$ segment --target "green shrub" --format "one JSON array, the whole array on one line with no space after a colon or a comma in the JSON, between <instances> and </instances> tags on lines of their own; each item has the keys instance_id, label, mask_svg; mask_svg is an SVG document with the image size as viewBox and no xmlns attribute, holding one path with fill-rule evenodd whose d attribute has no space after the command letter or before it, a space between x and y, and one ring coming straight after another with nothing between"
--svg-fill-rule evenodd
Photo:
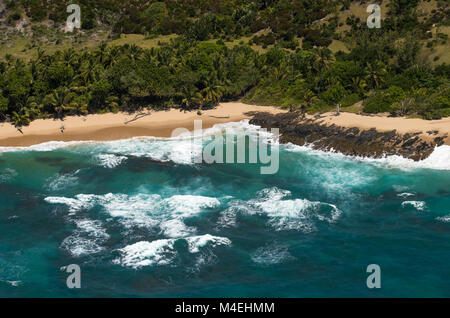
<instances>
[{"instance_id":1,"label":"green shrub","mask_svg":"<svg viewBox=\"0 0 450 318\"><path fill-rule=\"evenodd\" d=\"M354 93L352 94L350 94L344 97L341 104L342 104L342 107L348 107L353 105L361 100L360 96L358 94Z\"/></svg>"},{"instance_id":2,"label":"green shrub","mask_svg":"<svg viewBox=\"0 0 450 318\"><path fill-rule=\"evenodd\" d=\"M331 106L335 105L342 101L343 97L346 95L346 91L340 83L337 83L329 88L323 93L322 93L321 97L325 102Z\"/></svg>"},{"instance_id":3,"label":"green shrub","mask_svg":"<svg viewBox=\"0 0 450 318\"><path fill-rule=\"evenodd\" d=\"M8 18L8 23L11 24L16 21L20 19L21 17L21 16L19 12L15 12L11 14L10 14Z\"/></svg>"},{"instance_id":4,"label":"green shrub","mask_svg":"<svg viewBox=\"0 0 450 318\"><path fill-rule=\"evenodd\" d=\"M393 111L392 104L401 100L405 98L405 94L402 88L396 86L392 86L386 91L377 92L372 96L365 100L363 104L363 111L367 113L374 113L391 112Z\"/></svg>"}]
</instances>

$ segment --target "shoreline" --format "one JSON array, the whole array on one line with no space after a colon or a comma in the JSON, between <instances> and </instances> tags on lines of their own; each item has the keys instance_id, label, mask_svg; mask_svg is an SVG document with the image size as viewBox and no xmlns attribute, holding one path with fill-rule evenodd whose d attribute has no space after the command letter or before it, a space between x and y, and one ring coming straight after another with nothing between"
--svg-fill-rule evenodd
<instances>
[{"instance_id":1,"label":"shoreline","mask_svg":"<svg viewBox=\"0 0 450 318\"><path fill-rule=\"evenodd\" d=\"M35 120L28 126L22 128L23 135L13 126L8 123L0 124L0 147L26 147L52 141L107 141L146 136L159 137L170 137L175 128L186 128L191 131L194 129L194 120L202 120L202 128L205 129L221 123L234 122L253 118L246 113L265 112L273 114L285 113L287 111L275 107L250 105L238 102L220 103L216 108L202 111L202 115L197 115L197 110L185 111L178 109L155 111L150 111L150 114L133 120L138 114L117 113L97 114L82 116L66 116L64 120L46 119ZM60 132L63 125L65 132Z\"/></svg>"},{"instance_id":2,"label":"shoreline","mask_svg":"<svg viewBox=\"0 0 450 318\"><path fill-rule=\"evenodd\" d=\"M277 107L251 105L238 102L220 103L216 108L202 111L202 115L197 115L197 110L189 111L174 109L135 114L121 113L95 114L83 116L67 116L64 120L44 119L34 121L28 126L22 128L23 135L9 123L0 123L0 147L26 147L52 141L107 141L149 136L158 137L170 137L174 129L181 128L194 129L194 120L202 120L202 128L206 129L218 124L249 119L251 123L267 128L280 128L282 142L291 142L301 145L314 142L316 147L326 150L333 149L345 154L371 156L379 156L383 153L400 155L418 160L428 157L435 146L450 145L450 118L429 121L421 119L393 118L389 117L360 115L351 113L341 113L338 117L331 113L316 115L308 115L302 119L298 112L291 112ZM60 130L64 125L64 132Z\"/></svg>"},{"instance_id":3,"label":"shoreline","mask_svg":"<svg viewBox=\"0 0 450 318\"><path fill-rule=\"evenodd\" d=\"M280 143L291 143L301 146L308 145L314 149L341 153L345 155L376 158L380 158L391 155L398 155L416 161L424 160L432 154L437 146L450 146L449 134L450 130L450 118L434 121L427 121L419 119L396 118L375 116L365 116L348 113L342 113L337 116L332 113L328 113L312 116L304 116L299 111L275 114L265 113L255 113L250 123L266 128L280 127Z\"/></svg>"}]
</instances>

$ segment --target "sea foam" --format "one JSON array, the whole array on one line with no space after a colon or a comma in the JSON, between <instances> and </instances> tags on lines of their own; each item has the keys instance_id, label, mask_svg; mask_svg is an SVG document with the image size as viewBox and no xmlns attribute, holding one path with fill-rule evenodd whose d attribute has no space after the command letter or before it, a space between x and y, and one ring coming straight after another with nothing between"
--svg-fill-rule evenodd
<instances>
[{"instance_id":1,"label":"sea foam","mask_svg":"<svg viewBox=\"0 0 450 318\"><path fill-rule=\"evenodd\" d=\"M75 173L63 174L58 174L52 177L47 180L48 183L47 188L52 191L57 191L65 189L69 187L75 186L78 182L78 177L75 175L79 172L77 170Z\"/></svg>"},{"instance_id":2,"label":"sea foam","mask_svg":"<svg viewBox=\"0 0 450 318\"><path fill-rule=\"evenodd\" d=\"M236 226L236 218L238 214L257 215L268 216L268 224L278 231L287 230L298 230L306 233L311 232L316 230L316 221L333 223L337 221L343 212L332 204L304 199L288 199L291 195L290 191L274 187L264 189L257 193L257 198L246 201L236 200L229 202L229 207L221 213L218 222L218 227L231 227Z\"/></svg>"},{"instance_id":3,"label":"sea foam","mask_svg":"<svg viewBox=\"0 0 450 318\"><path fill-rule=\"evenodd\" d=\"M109 239L109 235L103 227L102 222L98 220L82 219L76 219L74 221L77 227L77 228L69 237L65 238L61 244L61 247L66 250L75 257L78 257L90 254L94 254L102 251L105 249L102 245L105 241Z\"/></svg>"},{"instance_id":4,"label":"sea foam","mask_svg":"<svg viewBox=\"0 0 450 318\"><path fill-rule=\"evenodd\" d=\"M195 232L195 228L191 227L187 227L184 223L185 219L196 215L208 209L217 207L221 204L218 199L204 196L184 195L175 195L167 198L163 198L157 194L139 194L135 195L117 194L108 193L104 195L82 194L78 194L74 198L60 197L48 197L44 200L53 204L63 204L68 206L69 212L73 214L79 211L92 209L95 206L100 206L112 217L116 218L124 227L128 228L135 227L158 228L168 237L183 237Z\"/></svg>"},{"instance_id":5,"label":"sea foam","mask_svg":"<svg viewBox=\"0 0 450 318\"><path fill-rule=\"evenodd\" d=\"M450 170L450 146L444 145L436 147L429 157L420 161L416 161L397 155L391 155L380 158L376 158L356 156L348 156L332 150L328 151L313 149L312 145L308 145L300 146L289 143L283 146L285 150L293 152L304 152L309 154L333 159L352 160L365 163L369 163L382 168L395 168L404 170L419 169Z\"/></svg>"},{"instance_id":6,"label":"sea foam","mask_svg":"<svg viewBox=\"0 0 450 318\"><path fill-rule=\"evenodd\" d=\"M424 201L405 201L403 202L402 203L402 207L408 206L412 206L416 209L420 211L423 211L425 209L426 205Z\"/></svg>"},{"instance_id":7,"label":"sea foam","mask_svg":"<svg viewBox=\"0 0 450 318\"><path fill-rule=\"evenodd\" d=\"M64 148L72 146L84 144L95 143L95 141L67 141L69 142L61 141L48 141L50 142L46 142L26 147L0 147L0 153L4 152L27 151L34 151L45 152L52 151L57 149Z\"/></svg>"},{"instance_id":8,"label":"sea foam","mask_svg":"<svg viewBox=\"0 0 450 318\"><path fill-rule=\"evenodd\" d=\"M439 217L436 218L436 220L446 223L450 223L450 214L447 215Z\"/></svg>"},{"instance_id":9,"label":"sea foam","mask_svg":"<svg viewBox=\"0 0 450 318\"><path fill-rule=\"evenodd\" d=\"M130 267L136 269L147 266L156 266L167 265L173 262L178 253L174 245L177 240L184 240L187 242L189 252L194 254L199 253L201 249L206 247L213 248L220 246L227 246L231 245L231 241L227 238L214 236L207 234L199 236L195 236L179 239L161 239L150 242L146 241L141 241L127 246L118 250L121 256L113 261L113 263L126 267Z\"/></svg>"},{"instance_id":10,"label":"sea foam","mask_svg":"<svg viewBox=\"0 0 450 318\"><path fill-rule=\"evenodd\" d=\"M251 255L251 259L256 263L263 265L273 265L282 263L288 260L295 259L289 252L287 245L277 244L271 244L266 246L261 247L254 251Z\"/></svg>"},{"instance_id":11,"label":"sea foam","mask_svg":"<svg viewBox=\"0 0 450 318\"><path fill-rule=\"evenodd\" d=\"M120 156L112 154L100 154L95 157L100 165L106 168L114 168L118 166L128 158L125 156Z\"/></svg>"},{"instance_id":12,"label":"sea foam","mask_svg":"<svg viewBox=\"0 0 450 318\"><path fill-rule=\"evenodd\" d=\"M131 267L135 269L146 266L157 265L167 265L172 261L176 254L173 247L175 240L173 239L163 239L150 242L146 241L138 242L118 250L121 254L120 258L114 260L113 263L121 265L125 267Z\"/></svg>"}]
</instances>

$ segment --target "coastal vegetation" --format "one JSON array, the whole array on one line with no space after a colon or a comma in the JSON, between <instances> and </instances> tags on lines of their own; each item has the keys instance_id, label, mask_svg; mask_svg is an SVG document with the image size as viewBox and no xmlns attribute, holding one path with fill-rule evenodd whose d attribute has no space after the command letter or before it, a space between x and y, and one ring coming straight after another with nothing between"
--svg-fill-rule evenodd
<instances>
[{"instance_id":1,"label":"coastal vegetation","mask_svg":"<svg viewBox=\"0 0 450 318\"><path fill-rule=\"evenodd\" d=\"M9 38L17 37L31 41L29 59L14 53L0 54L0 121L9 121L18 126L28 125L33 119L97 113L178 107L185 109L205 109L223 101L242 99L248 103L279 106L291 109L299 108L311 113L332 110L338 105L343 109L367 113L388 113L392 116L419 116L428 120L450 116L450 64L435 54L443 47L448 51L448 39L450 10L446 1L379 1L383 11L382 28L370 30L366 24L367 13L357 11L365 7L358 1L269 0L201 1L154 1L78 0L83 13L82 29L66 34L42 30L42 23L51 22L55 29L64 24L67 15L64 2L51 0L45 1L6 1L2 25ZM28 21L31 31L16 31L20 21ZM145 41L152 45L139 45ZM9 45L3 42L0 49Z\"/></svg>"}]
</instances>

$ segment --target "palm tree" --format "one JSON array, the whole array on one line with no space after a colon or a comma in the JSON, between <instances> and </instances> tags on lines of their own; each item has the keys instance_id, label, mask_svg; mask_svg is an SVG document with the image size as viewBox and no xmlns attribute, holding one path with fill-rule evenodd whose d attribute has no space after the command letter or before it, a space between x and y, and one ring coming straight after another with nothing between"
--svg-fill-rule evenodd
<instances>
[{"instance_id":1,"label":"palm tree","mask_svg":"<svg viewBox=\"0 0 450 318\"><path fill-rule=\"evenodd\" d=\"M43 61L45 55L45 51L40 47L38 47L37 50L37 54L36 61L39 62Z\"/></svg>"},{"instance_id":2,"label":"palm tree","mask_svg":"<svg viewBox=\"0 0 450 318\"><path fill-rule=\"evenodd\" d=\"M104 53L103 59L104 59L103 65L105 68L109 68L114 66L117 62L117 57L119 56L120 52L119 48L116 46L114 46L110 48Z\"/></svg>"},{"instance_id":3,"label":"palm tree","mask_svg":"<svg viewBox=\"0 0 450 318\"><path fill-rule=\"evenodd\" d=\"M82 64L81 71L77 76L76 78L77 78L81 79L84 86L88 86L89 84L94 82L98 80L99 74L98 70L98 66L93 59L89 59L84 63Z\"/></svg>"},{"instance_id":4,"label":"palm tree","mask_svg":"<svg viewBox=\"0 0 450 318\"><path fill-rule=\"evenodd\" d=\"M367 86L367 84L365 80L360 78L359 76L352 78L352 87L353 91L359 94L364 92Z\"/></svg>"},{"instance_id":5,"label":"palm tree","mask_svg":"<svg viewBox=\"0 0 450 318\"><path fill-rule=\"evenodd\" d=\"M383 63L379 61L371 63L367 62L367 67L365 79L371 86L374 89L380 86L385 81L384 79L387 74L387 72Z\"/></svg>"},{"instance_id":6,"label":"palm tree","mask_svg":"<svg viewBox=\"0 0 450 318\"><path fill-rule=\"evenodd\" d=\"M212 102L213 104L217 104L218 102L222 97L224 93L224 87L221 85L217 85L214 80L213 77L209 76L211 77L207 78L203 81L203 85L204 87L201 91L204 101L208 102ZM200 108L202 109L202 104Z\"/></svg>"},{"instance_id":7,"label":"palm tree","mask_svg":"<svg viewBox=\"0 0 450 318\"><path fill-rule=\"evenodd\" d=\"M208 102L212 102L215 104L218 102L223 95L223 86L218 85L214 85L210 86L208 84L202 91L204 98L205 101Z\"/></svg>"},{"instance_id":8,"label":"palm tree","mask_svg":"<svg viewBox=\"0 0 450 318\"><path fill-rule=\"evenodd\" d=\"M321 47L314 50L318 59L316 63L316 70L319 71L323 68L328 69L329 69L330 65L330 63L332 60L332 52L327 48Z\"/></svg>"},{"instance_id":9,"label":"palm tree","mask_svg":"<svg viewBox=\"0 0 450 318\"><path fill-rule=\"evenodd\" d=\"M191 86L182 89L184 98L182 100L182 106L188 109L195 105L199 105L201 109L202 108L203 100L203 95Z\"/></svg>"},{"instance_id":10,"label":"palm tree","mask_svg":"<svg viewBox=\"0 0 450 318\"><path fill-rule=\"evenodd\" d=\"M15 60L14 56L10 54L6 54L5 57L5 59L7 63L8 67L11 67Z\"/></svg>"},{"instance_id":11,"label":"palm tree","mask_svg":"<svg viewBox=\"0 0 450 318\"><path fill-rule=\"evenodd\" d=\"M27 113L22 110L22 111L17 112L13 111L12 114L12 122L17 129L22 133L21 128L22 126L26 126L30 123L30 119Z\"/></svg>"},{"instance_id":12,"label":"palm tree","mask_svg":"<svg viewBox=\"0 0 450 318\"><path fill-rule=\"evenodd\" d=\"M142 49L136 45L135 44L131 44L128 49L127 55L130 60L134 61L138 60L140 56L142 53Z\"/></svg>"},{"instance_id":13,"label":"palm tree","mask_svg":"<svg viewBox=\"0 0 450 318\"><path fill-rule=\"evenodd\" d=\"M273 69L273 71L272 75L276 81L283 80L287 78L290 72L290 67L287 66L283 63L279 66Z\"/></svg>"},{"instance_id":14,"label":"palm tree","mask_svg":"<svg viewBox=\"0 0 450 318\"><path fill-rule=\"evenodd\" d=\"M93 54L97 61L103 65L107 59L108 52L107 50L107 46L106 42L102 41L98 47L98 48Z\"/></svg>"},{"instance_id":15,"label":"palm tree","mask_svg":"<svg viewBox=\"0 0 450 318\"><path fill-rule=\"evenodd\" d=\"M155 56L154 55L153 50L145 50L142 55L141 58L142 61L146 61L149 62L153 61Z\"/></svg>"},{"instance_id":16,"label":"palm tree","mask_svg":"<svg viewBox=\"0 0 450 318\"><path fill-rule=\"evenodd\" d=\"M81 115L85 115L88 114L88 106L87 102L79 100L72 100L69 104L64 107L64 110L69 112L69 114Z\"/></svg>"},{"instance_id":17,"label":"palm tree","mask_svg":"<svg viewBox=\"0 0 450 318\"><path fill-rule=\"evenodd\" d=\"M70 104L74 96L67 87L60 87L59 88L55 90L44 98L44 105L49 106L50 106L56 111L58 118L63 118L64 112L66 110L67 110L71 109Z\"/></svg>"},{"instance_id":18,"label":"palm tree","mask_svg":"<svg viewBox=\"0 0 450 318\"><path fill-rule=\"evenodd\" d=\"M14 66L14 70L16 71L20 71L25 69L25 62L21 59L17 59L15 62Z\"/></svg>"},{"instance_id":19,"label":"palm tree","mask_svg":"<svg viewBox=\"0 0 450 318\"><path fill-rule=\"evenodd\" d=\"M309 89L308 88L304 94L304 97L303 97L307 105L307 107L309 107L315 102L319 99L318 98L314 93L314 92Z\"/></svg>"},{"instance_id":20,"label":"palm tree","mask_svg":"<svg viewBox=\"0 0 450 318\"><path fill-rule=\"evenodd\" d=\"M73 66L73 65L75 62L76 57L76 53L74 49L73 48L69 48L69 49L64 50L62 54L62 58L65 65L69 66Z\"/></svg>"}]
</instances>

